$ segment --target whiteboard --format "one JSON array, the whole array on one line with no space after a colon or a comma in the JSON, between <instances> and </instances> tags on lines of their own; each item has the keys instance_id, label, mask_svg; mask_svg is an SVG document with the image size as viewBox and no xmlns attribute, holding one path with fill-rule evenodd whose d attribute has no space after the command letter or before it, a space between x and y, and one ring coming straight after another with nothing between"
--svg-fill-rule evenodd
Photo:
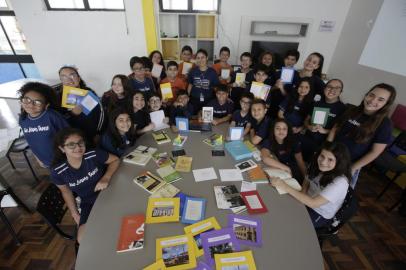
<instances>
[{"instance_id":1,"label":"whiteboard","mask_svg":"<svg viewBox=\"0 0 406 270\"><path fill-rule=\"evenodd\" d=\"M370 35L359 60L359 64L404 76L406 76L406 0L384 0Z\"/></svg>"}]
</instances>

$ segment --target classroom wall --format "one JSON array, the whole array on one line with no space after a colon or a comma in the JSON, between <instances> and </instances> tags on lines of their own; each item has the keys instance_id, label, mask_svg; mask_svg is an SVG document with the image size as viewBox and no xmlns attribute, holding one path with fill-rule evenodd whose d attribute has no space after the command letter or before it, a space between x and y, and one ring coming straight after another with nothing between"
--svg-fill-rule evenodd
<instances>
[{"instance_id":1,"label":"classroom wall","mask_svg":"<svg viewBox=\"0 0 406 270\"><path fill-rule=\"evenodd\" d=\"M384 0L357 0L352 2L342 32L332 59L329 71L330 77L334 77L341 78L344 82L345 86L343 94L343 99L347 102L355 104L359 104L362 99L364 94L374 85L381 82L389 83L396 87L397 91L397 98L395 103L406 105L406 92L405 88L406 82L406 77L361 65L358 62L373 26L375 20L382 4ZM384 53L395 53L406 61L406 56L404 52L381 52ZM403 27L398 29L388 29L388 31L396 31L400 34L405 34Z\"/></svg>"},{"instance_id":2,"label":"classroom wall","mask_svg":"<svg viewBox=\"0 0 406 270\"><path fill-rule=\"evenodd\" d=\"M132 55L146 55L145 36L141 0L124 0L127 11L48 11L43 0L11 0L17 18L26 37L36 64L42 77L52 83L59 81L57 71L62 65L73 64L77 66L82 77L90 87L100 94L109 89L113 75L119 73L130 74L129 60ZM127 14L128 32L127 31L125 13Z\"/></svg>"},{"instance_id":3,"label":"classroom wall","mask_svg":"<svg viewBox=\"0 0 406 270\"><path fill-rule=\"evenodd\" d=\"M298 68L302 66L303 61L307 55L314 51L318 51L325 56L325 60L323 72L328 73L331 60L350 6L352 0L344 0L340 1L330 0L308 0L304 1L298 0L252 0L247 2L246 0L221 0L221 13L219 16L218 39L215 50L217 56L220 46L229 46L232 53L230 60L233 63L238 63L238 57L242 52L251 50L251 41L246 39L258 40L291 41L298 39L287 37L280 38L275 37L249 36L250 26L250 20L262 20L271 21L280 20L284 21L289 20L310 23L307 36L299 47L301 55L298 65ZM331 32L319 32L319 25L321 20L328 20L335 21L335 29Z\"/></svg>"}]
</instances>

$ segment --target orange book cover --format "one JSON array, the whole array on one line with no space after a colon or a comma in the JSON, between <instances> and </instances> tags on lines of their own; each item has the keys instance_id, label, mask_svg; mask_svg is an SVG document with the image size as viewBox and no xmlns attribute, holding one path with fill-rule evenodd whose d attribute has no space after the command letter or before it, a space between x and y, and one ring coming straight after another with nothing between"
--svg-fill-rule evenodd
<instances>
[{"instance_id":1,"label":"orange book cover","mask_svg":"<svg viewBox=\"0 0 406 270\"><path fill-rule=\"evenodd\" d=\"M144 245L144 234L145 214L137 214L123 217L121 227L119 240L117 246L117 252L124 252L138 249L142 249Z\"/></svg>"},{"instance_id":2,"label":"orange book cover","mask_svg":"<svg viewBox=\"0 0 406 270\"><path fill-rule=\"evenodd\" d=\"M259 166L256 167L248 171L248 176L252 183L268 183L268 178L266 174L263 169Z\"/></svg>"}]
</instances>

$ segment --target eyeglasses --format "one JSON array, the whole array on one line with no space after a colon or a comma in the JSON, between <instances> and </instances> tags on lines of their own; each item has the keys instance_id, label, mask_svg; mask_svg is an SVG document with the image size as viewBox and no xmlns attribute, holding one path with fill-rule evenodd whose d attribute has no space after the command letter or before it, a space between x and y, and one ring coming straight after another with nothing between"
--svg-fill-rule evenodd
<instances>
[{"instance_id":1,"label":"eyeglasses","mask_svg":"<svg viewBox=\"0 0 406 270\"><path fill-rule=\"evenodd\" d=\"M336 92L341 90L342 88L339 86L334 87L329 85L327 85L326 88L326 90L332 91Z\"/></svg>"},{"instance_id":2,"label":"eyeglasses","mask_svg":"<svg viewBox=\"0 0 406 270\"><path fill-rule=\"evenodd\" d=\"M68 75L60 75L60 80L63 82L71 81L76 79L79 76L75 73L72 73Z\"/></svg>"},{"instance_id":3,"label":"eyeglasses","mask_svg":"<svg viewBox=\"0 0 406 270\"><path fill-rule=\"evenodd\" d=\"M41 100L34 100L28 97L22 97L21 99L21 103L25 105L31 104L37 107L39 107L43 105L44 105L45 102Z\"/></svg>"},{"instance_id":4,"label":"eyeglasses","mask_svg":"<svg viewBox=\"0 0 406 270\"><path fill-rule=\"evenodd\" d=\"M144 68L136 68L132 70L135 72L143 72L147 70Z\"/></svg>"},{"instance_id":5,"label":"eyeglasses","mask_svg":"<svg viewBox=\"0 0 406 270\"><path fill-rule=\"evenodd\" d=\"M85 146L85 142L82 140L79 141L75 143L76 142L71 142L63 145L69 149L74 150L76 147L77 146L81 148L83 148Z\"/></svg>"},{"instance_id":6,"label":"eyeglasses","mask_svg":"<svg viewBox=\"0 0 406 270\"><path fill-rule=\"evenodd\" d=\"M240 99L240 103L248 105L249 105L253 102L248 101L248 102L241 100Z\"/></svg>"}]
</instances>

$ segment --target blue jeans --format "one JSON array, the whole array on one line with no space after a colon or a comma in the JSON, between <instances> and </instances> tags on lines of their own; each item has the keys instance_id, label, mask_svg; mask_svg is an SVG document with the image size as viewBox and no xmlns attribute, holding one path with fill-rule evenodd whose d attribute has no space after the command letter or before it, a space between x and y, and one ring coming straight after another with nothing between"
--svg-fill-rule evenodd
<instances>
[{"instance_id":1,"label":"blue jeans","mask_svg":"<svg viewBox=\"0 0 406 270\"><path fill-rule=\"evenodd\" d=\"M310 208L306 206L306 208L308 212L314 227L314 228L318 228L327 226L330 222L331 221L330 219L326 219L319 214L311 208Z\"/></svg>"}]
</instances>

